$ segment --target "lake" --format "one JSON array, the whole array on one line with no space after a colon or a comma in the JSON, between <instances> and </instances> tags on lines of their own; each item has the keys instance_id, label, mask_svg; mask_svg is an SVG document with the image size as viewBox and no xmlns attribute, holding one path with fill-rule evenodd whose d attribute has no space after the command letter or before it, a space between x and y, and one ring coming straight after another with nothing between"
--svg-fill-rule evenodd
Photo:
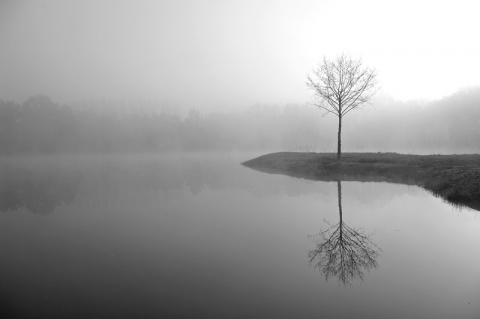
<instances>
[{"instance_id":1,"label":"lake","mask_svg":"<svg viewBox=\"0 0 480 319\"><path fill-rule=\"evenodd\" d=\"M0 318L381 318L480 318L480 217L477 211L452 206L418 187L383 183L340 182L318 182L262 173L244 167L239 163L262 154L188 154L184 155L146 155L21 158L0 159Z\"/></svg>"}]
</instances>

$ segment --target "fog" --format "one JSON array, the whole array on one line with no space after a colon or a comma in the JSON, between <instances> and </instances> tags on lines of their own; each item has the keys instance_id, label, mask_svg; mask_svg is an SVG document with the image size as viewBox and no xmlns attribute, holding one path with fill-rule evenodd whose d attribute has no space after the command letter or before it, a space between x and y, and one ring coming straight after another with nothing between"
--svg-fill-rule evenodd
<instances>
[{"instance_id":1,"label":"fog","mask_svg":"<svg viewBox=\"0 0 480 319\"><path fill-rule=\"evenodd\" d=\"M305 318L316 317L335 318L479 318L480 256L473 254L480 239L477 155L449 156L411 156L402 154L480 154L480 82L479 3L465 0L448 1L202 0L0 0L0 257L0 318Z\"/></svg>"},{"instance_id":2,"label":"fog","mask_svg":"<svg viewBox=\"0 0 480 319\"><path fill-rule=\"evenodd\" d=\"M324 112L309 104L292 104L278 105L258 104L244 110L205 111L190 109L183 114L175 113L176 107L168 104L157 104L142 100L133 102L106 100L92 100L87 103L70 106L57 103L46 96L36 95L21 103L0 101L1 132L0 137L0 154L9 156L93 153L97 154L197 152L218 152L229 151L254 152L281 151L336 152L338 118L331 115L324 116ZM439 100L431 102L404 102L380 95L374 98L371 104L345 116L343 128L343 150L347 152L396 152L420 154L433 153L480 153L480 107L480 87L461 91Z\"/></svg>"},{"instance_id":3,"label":"fog","mask_svg":"<svg viewBox=\"0 0 480 319\"><path fill-rule=\"evenodd\" d=\"M194 108L201 111L245 109L258 103L283 105L289 103L303 104L311 98L304 85L306 75L323 57L345 52L362 58L369 65L377 69L383 93L399 100L430 100L445 97L464 87L478 85L480 47L475 39L480 26L476 14L479 5L471 1L404 1L398 2L372 1L217 1L213 0L199 1L61 1L57 0L27 1L2 0L0 4L0 98L21 103L32 95L43 94L60 103L76 103L91 99L127 100L144 99L179 105L188 110Z\"/></svg>"},{"instance_id":4,"label":"fog","mask_svg":"<svg viewBox=\"0 0 480 319\"><path fill-rule=\"evenodd\" d=\"M371 103L349 114L343 122L343 151L387 151L417 153L478 152L479 129L479 102L480 47L474 39L479 28L475 3L466 1L442 2L406 1L387 3L379 1L352 2L300 1L92 1L7 1L0 3L0 107L2 127L0 153L6 155L78 153L107 153L256 150L335 151L337 119L312 106L312 94L306 87L306 77L325 56L330 57L345 52L377 71L380 90Z\"/></svg>"}]
</instances>

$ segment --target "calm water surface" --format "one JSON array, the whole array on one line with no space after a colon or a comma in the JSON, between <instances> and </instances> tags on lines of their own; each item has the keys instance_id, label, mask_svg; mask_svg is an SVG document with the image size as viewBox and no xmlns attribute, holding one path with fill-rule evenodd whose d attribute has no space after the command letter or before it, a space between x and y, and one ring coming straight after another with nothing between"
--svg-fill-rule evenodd
<instances>
[{"instance_id":1,"label":"calm water surface","mask_svg":"<svg viewBox=\"0 0 480 319\"><path fill-rule=\"evenodd\" d=\"M337 182L314 182L256 172L238 164L259 154L241 155L209 155L4 159L0 160L0 318L313 318L480 318L480 216L476 211L454 208L420 188L383 183Z\"/></svg>"}]
</instances>

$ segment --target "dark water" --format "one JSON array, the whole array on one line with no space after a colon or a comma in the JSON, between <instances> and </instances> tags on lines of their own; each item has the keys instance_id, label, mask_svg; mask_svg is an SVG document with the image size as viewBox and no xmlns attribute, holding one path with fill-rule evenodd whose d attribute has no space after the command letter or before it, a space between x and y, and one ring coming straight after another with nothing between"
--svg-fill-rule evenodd
<instances>
[{"instance_id":1,"label":"dark water","mask_svg":"<svg viewBox=\"0 0 480 319\"><path fill-rule=\"evenodd\" d=\"M338 183L309 182L284 176L263 174L238 165L255 155L216 155L211 155L4 159L0 161L0 318L366 318L480 318L480 216L473 210L453 208L419 188L393 184L348 182Z\"/></svg>"}]
</instances>

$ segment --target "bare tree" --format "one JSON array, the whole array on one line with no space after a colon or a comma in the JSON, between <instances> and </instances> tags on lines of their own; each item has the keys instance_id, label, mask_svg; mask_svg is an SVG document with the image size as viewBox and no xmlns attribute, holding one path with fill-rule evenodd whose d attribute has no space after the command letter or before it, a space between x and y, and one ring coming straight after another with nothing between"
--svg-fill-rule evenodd
<instances>
[{"instance_id":1,"label":"bare tree","mask_svg":"<svg viewBox=\"0 0 480 319\"><path fill-rule=\"evenodd\" d=\"M334 276L345 285L349 284L356 277L363 279L364 270L368 270L378 267L377 259L380 255L381 249L372 242L369 235L364 234L361 230L352 228L347 225L343 222L341 181L337 181L338 193L339 222L326 230L315 236L316 248L308 252L309 262L317 268L322 270L327 280L330 276Z\"/></svg>"},{"instance_id":2,"label":"bare tree","mask_svg":"<svg viewBox=\"0 0 480 319\"><path fill-rule=\"evenodd\" d=\"M314 92L314 105L325 111L325 115L332 113L338 117L338 133L337 158L341 159L341 141L342 119L346 114L364 104L369 102L371 98L377 91L376 70L363 66L362 59L356 60L343 53L333 60L328 60L325 56L322 64L313 70L313 74L307 77L307 87Z\"/></svg>"}]
</instances>

